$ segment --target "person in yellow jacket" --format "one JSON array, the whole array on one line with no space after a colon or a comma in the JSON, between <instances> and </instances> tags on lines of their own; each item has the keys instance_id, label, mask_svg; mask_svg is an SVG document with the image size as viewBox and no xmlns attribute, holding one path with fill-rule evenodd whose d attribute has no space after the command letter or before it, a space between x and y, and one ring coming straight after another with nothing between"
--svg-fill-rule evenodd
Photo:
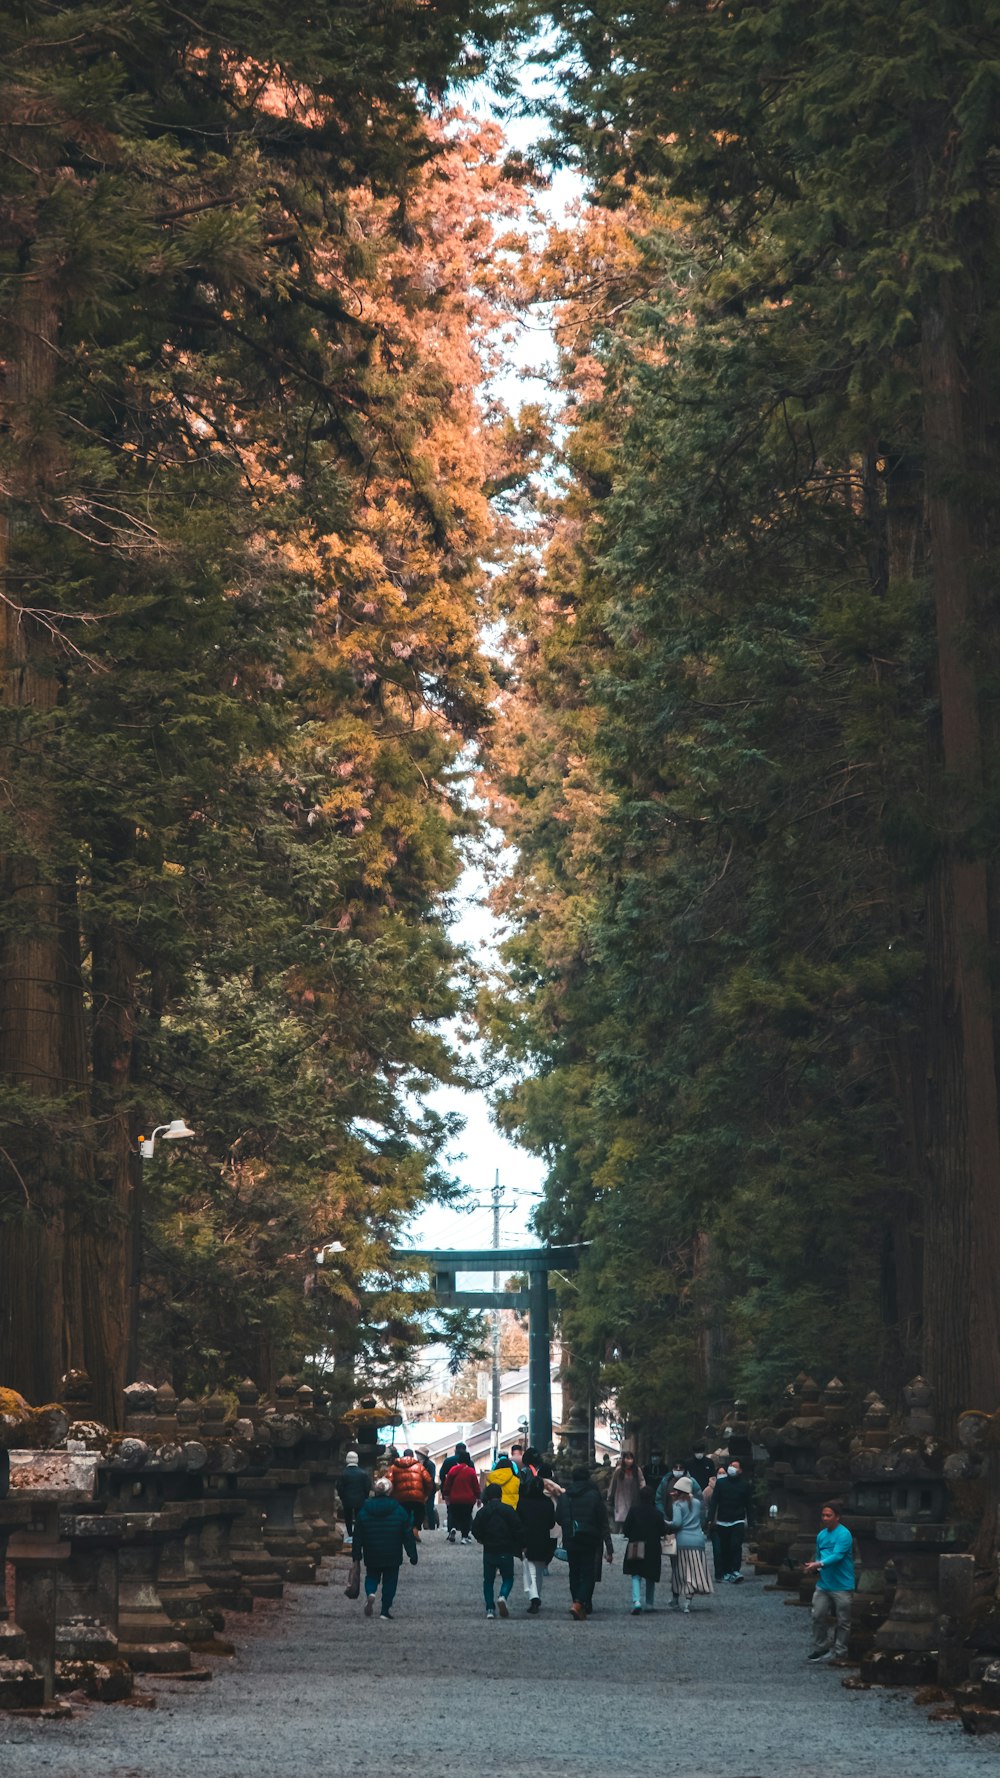
<instances>
[{"instance_id":1,"label":"person in yellow jacket","mask_svg":"<svg viewBox=\"0 0 1000 1778\"><path fill-rule=\"evenodd\" d=\"M501 1452L487 1478L487 1482L501 1487L503 1504L517 1510L520 1488L520 1480L517 1472L507 1455Z\"/></svg>"}]
</instances>

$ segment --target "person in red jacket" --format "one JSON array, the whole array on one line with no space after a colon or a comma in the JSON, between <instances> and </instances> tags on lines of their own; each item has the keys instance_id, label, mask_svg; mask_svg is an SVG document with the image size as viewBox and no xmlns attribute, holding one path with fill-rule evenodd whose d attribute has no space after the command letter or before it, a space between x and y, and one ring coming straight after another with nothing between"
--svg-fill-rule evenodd
<instances>
[{"instance_id":1,"label":"person in red jacket","mask_svg":"<svg viewBox=\"0 0 1000 1778\"><path fill-rule=\"evenodd\" d=\"M480 1484L478 1474L469 1461L450 1463L441 1488L449 1510L448 1542L455 1543L457 1534L461 1536L462 1543L467 1545L472 1543L471 1529L473 1508L480 1497Z\"/></svg>"},{"instance_id":2,"label":"person in red jacket","mask_svg":"<svg viewBox=\"0 0 1000 1778\"><path fill-rule=\"evenodd\" d=\"M415 1538L419 1541L424 1505L431 1488L431 1480L419 1457L410 1448L406 1448L402 1456L393 1463L388 1473L393 1499L409 1512Z\"/></svg>"}]
</instances>

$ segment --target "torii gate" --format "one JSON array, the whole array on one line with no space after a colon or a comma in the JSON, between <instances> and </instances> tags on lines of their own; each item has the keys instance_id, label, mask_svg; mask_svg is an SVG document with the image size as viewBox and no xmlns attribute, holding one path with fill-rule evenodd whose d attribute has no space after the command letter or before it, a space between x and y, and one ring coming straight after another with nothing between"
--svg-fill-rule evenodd
<instances>
[{"instance_id":1,"label":"torii gate","mask_svg":"<svg viewBox=\"0 0 1000 1778\"><path fill-rule=\"evenodd\" d=\"M564 1247L458 1250L393 1250L394 1263L431 1272L433 1293L442 1307L511 1308L529 1313L529 1420L530 1442L544 1452L552 1441L549 1270L568 1271L577 1268L581 1246ZM527 1291L458 1291L455 1284L458 1272L496 1272L500 1271L528 1273Z\"/></svg>"}]
</instances>

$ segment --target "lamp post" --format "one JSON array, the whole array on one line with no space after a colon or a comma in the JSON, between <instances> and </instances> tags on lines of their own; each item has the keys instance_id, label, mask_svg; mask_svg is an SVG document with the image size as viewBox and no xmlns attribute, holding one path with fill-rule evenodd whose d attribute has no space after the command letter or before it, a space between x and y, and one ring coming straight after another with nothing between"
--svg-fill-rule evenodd
<instances>
[{"instance_id":1,"label":"lamp post","mask_svg":"<svg viewBox=\"0 0 1000 1778\"><path fill-rule=\"evenodd\" d=\"M189 1127L184 1118L177 1118L154 1128L149 1138L141 1134L138 1140L138 1164L134 1194L132 1226L132 1260L130 1286L128 1372L130 1381L136 1379L139 1360L138 1348L139 1302L143 1263L143 1177L145 1161L154 1157L157 1137L170 1141L195 1137L196 1132Z\"/></svg>"}]
</instances>

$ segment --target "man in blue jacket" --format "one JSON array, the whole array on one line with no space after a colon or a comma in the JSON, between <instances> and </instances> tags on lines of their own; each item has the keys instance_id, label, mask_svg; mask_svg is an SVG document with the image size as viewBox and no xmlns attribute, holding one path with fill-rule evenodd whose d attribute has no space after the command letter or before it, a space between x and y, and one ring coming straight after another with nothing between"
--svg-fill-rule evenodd
<instances>
[{"instance_id":1,"label":"man in blue jacket","mask_svg":"<svg viewBox=\"0 0 1000 1778\"><path fill-rule=\"evenodd\" d=\"M371 1617L380 1584L382 1589L381 1619L391 1619L391 1608L396 1592L404 1547L412 1566L417 1564L418 1557L410 1511L391 1498L391 1485L386 1477L375 1483L374 1495L365 1500L356 1516L352 1547L352 1559L365 1562L365 1615Z\"/></svg>"},{"instance_id":2,"label":"man in blue jacket","mask_svg":"<svg viewBox=\"0 0 1000 1778\"><path fill-rule=\"evenodd\" d=\"M841 1502L829 1502L821 1508L821 1528L816 1537L816 1559L804 1565L804 1572L816 1572L817 1580L812 1605L813 1647L807 1658L810 1662L847 1658L855 1577L852 1533L841 1521ZM832 1612L835 1619L832 1642L830 1618Z\"/></svg>"}]
</instances>

